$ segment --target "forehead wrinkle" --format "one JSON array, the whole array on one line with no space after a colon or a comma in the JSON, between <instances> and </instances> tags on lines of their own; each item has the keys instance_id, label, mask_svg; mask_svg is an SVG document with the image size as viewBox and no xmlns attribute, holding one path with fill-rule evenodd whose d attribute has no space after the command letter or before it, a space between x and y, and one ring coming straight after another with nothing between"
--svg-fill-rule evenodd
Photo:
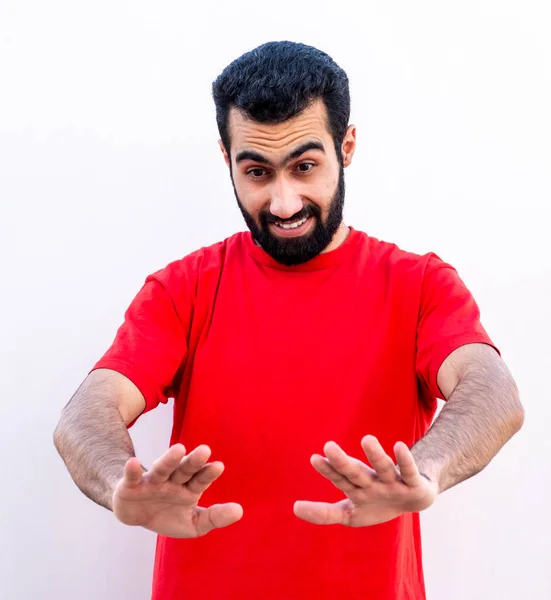
<instances>
[{"instance_id":1,"label":"forehead wrinkle","mask_svg":"<svg viewBox=\"0 0 551 600\"><path fill-rule=\"evenodd\" d=\"M312 126L316 127L317 126L325 127L324 119L318 115L303 115L278 123L263 123L241 117L241 119L238 119L236 124L237 128L244 128L251 127L256 129L266 135L279 135L278 129L284 132L289 129L293 130Z\"/></svg>"},{"instance_id":2,"label":"forehead wrinkle","mask_svg":"<svg viewBox=\"0 0 551 600\"><path fill-rule=\"evenodd\" d=\"M299 140L307 138L316 141L323 142L317 130L307 129L297 131L297 130L288 133L284 136L276 137L267 137L253 133L243 136L241 143L244 144L258 144L270 147L281 148L291 145L293 145Z\"/></svg>"},{"instance_id":3,"label":"forehead wrinkle","mask_svg":"<svg viewBox=\"0 0 551 600\"><path fill-rule=\"evenodd\" d=\"M297 145L297 141L307 138L323 143L329 141L322 138L330 137L327 120L321 106L312 105L306 111L287 121L280 123L260 123L249 118L238 110L232 109L231 127L233 141L239 149L235 151L259 149L278 152L292 145Z\"/></svg>"},{"instance_id":4,"label":"forehead wrinkle","mask_svg":"<svg viewBox=\"0 0 551 600\"><path fill-rule=\"evenodd\" d=\"M323 119L316 116L310 117L301 117L280 123L260 123L255 121L242 119L233 125L236 131L243 131L252 130L258 132L258 134L268 137L276 137L283 136L293 131L302 130L310 128L316 129L321 128L325 129L325 124Z\"/></svg>"},{"instance_id":5,"label":"forehead wrinkle","mask_svg":"<svg viewBox=\"0 0 551 600\"><path fill-rule=\"evenodd\" d=\"M285 149L290 150L298 146L301 142L310 141L316 141L321 143L325 146L327 142L320 134L319 129L311 127L305 126L288 130L279 135L264 136L261 131L250 130L246 132L241 139L236 139L235 142L240 147L238 151L247 150L259 150L280 153Z\"/></svg>"},{"instance_id":6,"label":"forehead wrinkle","mask_svg":"<svg viewBox=\"0 0 551 600\"><path fill-rule=\"evenodd\" d=\"M245 140L244 149L259 150L265 153L274 153L281 154L285 149L285 155L289 154L289 151L296 148L306 137L302 135L297 135L287 140L283 140L283 143L275 144L252 138L248 140ZM317 141L323 143L319 136L308 136L308 141Z\"/></svg>"}]
</instances>

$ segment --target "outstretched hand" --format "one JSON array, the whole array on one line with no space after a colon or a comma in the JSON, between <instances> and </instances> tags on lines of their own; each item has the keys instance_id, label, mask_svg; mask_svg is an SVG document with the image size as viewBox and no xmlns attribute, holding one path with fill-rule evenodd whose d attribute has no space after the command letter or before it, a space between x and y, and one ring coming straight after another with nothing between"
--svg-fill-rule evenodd
<instances>
[{"instance_id":1,"label":"outstretched hand","mask_svg":"<svg viewBox=\"0 0 551 600\"><path fill-rule=\"evenodd\" d=\"M231 503L213 505L207 508L199 507L198 503L202 493L223 473L224 465L220 462L207 463L211 453L210 447L203 445L199 446L187 455L183 444L176 444L155 461L150 469L144 472L138 458L132 458L127 461L122 479L118 482L113 494L113 512L120 521L128 525L138 525L165 536L177 538L193 538L201 536L214 529L230 525L242 518L243 510L239 504Z\"/></svg>"},{"instance_id":2,"label":"outstretched hand","mask_svg":"<svg viewBox=\"0 0 551 600\"><path fill-rule=\"evenodd\" d=\"M301 501L295 502L294 511L296 516L311 523L323 525L340 524L352 527L360 527L382 523L408 512L416 512L426 509L434 503L438 490L438 485L420 474L418 467L407 445L402 442L397 442L394 447L397 464L385 452L378 440L374 436L368 435L362 439L361 445L373 469L358 459L349 456L334 442L327 442L324 447L325 457L316 454L311 457L311 463L318 472L329 480L348 497L336 503Z\"/></svg>"}]
</instances>

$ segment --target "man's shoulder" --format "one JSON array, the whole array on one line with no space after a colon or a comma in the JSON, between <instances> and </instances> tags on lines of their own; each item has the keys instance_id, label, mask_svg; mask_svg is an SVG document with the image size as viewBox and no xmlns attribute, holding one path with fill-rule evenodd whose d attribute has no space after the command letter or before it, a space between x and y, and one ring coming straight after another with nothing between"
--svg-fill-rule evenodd
<instances>
[{"instance_id":1,"label":"man's shoulder","mask_svg":"<svg viewBox=\"0 0 551 600\"><path fill-rule=\"evenodd\" d=\"M413 271L416 272L424 273L428 266L433 264L442 262L439 256L432 251L422 252L407 250L402 247L395 242L390 242L376 237L360 231L363 238L363 243L367 251L366 253L369 258L369 262L374 266L390 271L409 272Z\"/></svg>"},{"instance_id":2,"label":"man's shoulder","mask_svg":"<svg viewBox=\"0 0 551 600\"><path fill-rule=\"evenodd\" d=\"M154 279L169 289L174 286L181 287L183 282L196 283L199 278L219 273L223 267L229 255L245 251L244 237L247 232L238 232L220 241L209 245L203 246L181 258L172 261L162 268L149 275L147 279Z\"/></svg>"}]
</instances>

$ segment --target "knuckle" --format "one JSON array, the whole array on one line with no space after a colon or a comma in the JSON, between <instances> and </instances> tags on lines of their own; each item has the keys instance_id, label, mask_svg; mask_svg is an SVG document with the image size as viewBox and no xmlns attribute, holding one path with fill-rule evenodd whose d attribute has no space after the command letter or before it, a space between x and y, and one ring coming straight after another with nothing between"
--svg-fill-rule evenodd
<instances>
[{"instance_id":1,"label":"knuckle","mask_svg":"<svg viewBox=\"0 0 551 600\"><path fill-rule=\"evenodd\" d=\"M360 473L355 472L355 473L350 474L348 477L349 480L354 483L361 481L363 479Z\"/></svg>"},{"instance_id":2,"label":"knuckle","mask_svg":"<svg viewBox=\"0 0 551 600\"><path fill-rule=\"evenodd\" d=\"M191 475L193 471L186 465L182 465L178 468L178 472L182 474L184 476L191 476Z\"/></svg>"}]
</instances>

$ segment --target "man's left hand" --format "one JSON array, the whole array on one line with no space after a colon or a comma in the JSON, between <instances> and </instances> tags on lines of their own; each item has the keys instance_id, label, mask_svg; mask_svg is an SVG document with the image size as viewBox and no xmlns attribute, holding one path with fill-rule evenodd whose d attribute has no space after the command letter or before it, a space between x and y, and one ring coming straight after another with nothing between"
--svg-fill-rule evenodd
<instances>
[{"instance_id":1,"label":"man's left hand","mask_svg":"<svg viewBox=\"0 0 551 600\"><path fill-rule=\"evenodd\" d=\"M349 456L334 442L327 442L324 447L325 457L316 454L311 457L311 463L318 472L329 480L348 497L336 503L304 501L295 501L294 510L296 516L306 521L319 525L340 524L352 527L361 527L385 522L405 513L422 511L433 504L438 493L438 485L420 474L418 467L407 445L402 442L397 442L394 447L397 464L385 452L378 440L374 436L368 435L362 439L361 445L373 469L358 459Z\"/></svg>"}]
</instances>

